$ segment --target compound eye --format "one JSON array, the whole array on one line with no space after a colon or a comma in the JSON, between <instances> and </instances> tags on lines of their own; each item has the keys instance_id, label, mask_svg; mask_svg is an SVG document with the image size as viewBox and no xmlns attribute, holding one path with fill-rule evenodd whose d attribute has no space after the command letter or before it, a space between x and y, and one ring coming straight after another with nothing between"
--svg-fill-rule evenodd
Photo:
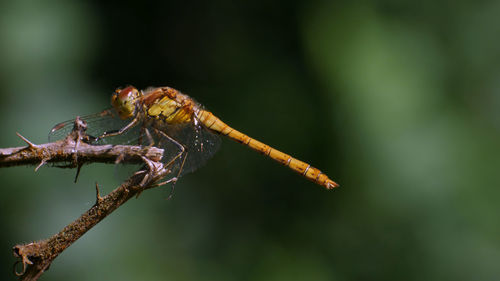
<instances>
[{"instance_id":1,"label":"compound eye","mask_svg":"<svg viewBox=\"0 0 500 281\"><path fill-rule=\"evenodd\" d=\"M122 89L117 89L113 95L111 101L113 106L117 111L121 119L126 119L131 117L134 115L135 107L135 101L139 96L139 92L136 88L132 86L127 87Z\"/></svg>"},{"instance_id":2,"label":"compound eye","mask_svg":"<svg viewBox=\"0 0 500 281\"><path fill-rule=\"evenodd\" d=\"M138 96L138 91L135 87L131 86L129 86L123 89L117 89L116 92L117 96L118 94L118 99L122 101L122 102L128 100L135 98Z\"/></svg>"}]
</instances>

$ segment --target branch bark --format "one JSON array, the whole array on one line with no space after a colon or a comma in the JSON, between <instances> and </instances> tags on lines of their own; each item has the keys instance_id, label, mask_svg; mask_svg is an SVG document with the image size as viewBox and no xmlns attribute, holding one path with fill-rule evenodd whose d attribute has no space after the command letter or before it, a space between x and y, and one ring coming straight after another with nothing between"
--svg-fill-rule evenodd
<instances>
[{"instance_id":1,"label":"branch bark","mask_svg":"<svg viewBox=\"0 0 500 281\"><path fill-rule=\"evenodd\" d=\"M0 149L0 168L4 167L24 165L38 165L37 169L43 165L50 163L65 163L61 167L75 168L79 165L96 162L99 163L115 163L118 158L122 164L143 163L142 156L154 161L160 161L163 154L163 150L155 147L130 146L124 145L90 145L84 142L75 141L72 137L56 142L37 145L32 143L18 133L17 135L29 145L24 147L4 148Z\"/></svg>"},{"instance_id":2,"label":"branch bark","mask_svg":"<svg viewBox=\"0 0 500 281\"><path fill-rule=\"evenodd\" d=\"M101 145L103 146L90 145L88 137L85 133L86 124L77 117L73 131L63 140L51 143L37 145L18 134L29 146L0 149L0 168L9 166L38 164L37 169L47 163L63 163L60 167L79 167L86 163L98 162L105 163L114 163L118 160L122 163L145 163L147 168L137 172L122 184L104 197L100 196L99 189L96 183L96 203L87 211L56 234L47 239L26 244L21 244L13 246L13 254L18 260L13 267L20 280L36 280L45 272L56 257L94 226L115 210L134 196L139 196L141 192L147 189L171 182L176 182L176 177L164 182L158 182L171 172L160 162L164 150L154 147Z\"/></svg>"}]
</instances>

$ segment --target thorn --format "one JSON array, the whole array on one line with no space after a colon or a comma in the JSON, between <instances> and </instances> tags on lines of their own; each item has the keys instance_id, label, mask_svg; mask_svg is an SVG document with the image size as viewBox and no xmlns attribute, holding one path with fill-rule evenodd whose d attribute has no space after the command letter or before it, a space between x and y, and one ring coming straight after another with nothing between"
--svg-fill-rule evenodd
<instances>
[{"instance_id":1,"label":"thorn","mask_svg":"<svg viewBox=\"0 0 500 281\"><path fill-rule=\"evenodd\" d=\"M134 176L145 173L147 172L145 170L141 170L136 172L132 175Z\"/></svg>"},{"instance_id":2,"label":"thorn","mask_svg":"<svg viewBox=\"0 0 500 281\"><path fill-rule=\"evenodd\" d=\"M35 172L37 172L39 168L46 164L46 159L42 159L40 163L39 162L39 166L38 164L36 168L35 167Z\"/></svg>"},{"instance_id":3,"label":"thorn","mask_svg":"<svg viewBox=\"0 0 500 281\"><path fill-rule=\"evenodd\" d=\"M37 148L38 146L27 139L17 132L16 131L16 135L20 138L25 142L27 143L30 148Z\"/></svg>"},{"instance_id":4,"label":"thorn","mask_svg":"<svg viewBox=\"0 0 500 281\"><path fill-rule=\"evenodd\" d=\"M96 184L96 205L99 205L103 200L104 199L100 196L100 192L99 187L97 181Z\"/></svg>"},{"instance_id":5,"label":"thorn","mask_svg":"<svg viewBox=\"0 0 500 281\"><path fill-rule=\"evenodd\" d=\"M115 163L116 164L117 164L121 163L124 159L125 155L123 154L121 154L116 158Z\"/></svg>"},{"instance_id":6,"label":"thorn","mask_svg":"<svg viewBox=\"0 0 500 281\"><path fill-rule=\"evenodd\" d=\"M21 256L22 260L21 261L17 261L14 265L14 272L16 276L22 276L26 273L28 265L33 265L33 262L30 261L26 255L22 254ZM22 262L23 266L23 268L21 272L17 271L16 268L16 267L19 262Z\"/></svg>"},{"instance_id":7,"label":"thorn","mask_svg":"<svg viewBox=\"0 0 500 281\"><path fill-rule=\"evenodd\" d=\"M81 170L81 166L82 168L83 164L78 164L77 169L77 170L75 178L74 183L76 183Z\"/></svg>"},{"instance_id":8,"label":"thorn","mask_svg":"<svg viewBox=\"0 0 500 281\"><path fill-rule=\"evenodd\" d=\"M33 262L29 260L29 258L25 255L24 254L22 258L23 264L33 265Z\"/></svg>"},{"instance_id":9,"label":"thorn","mask_svg":"<svg viewBox=\"0 0 500 281\"><path fill-rule=\"evenodd\" d=\"M142 190L138 191L135 197L137 198L135 199L138 199L140 195L141 195L144 190L145 189L140 189Z\"/></svg>"},{"instance_id":10,"label":"thorn","mask_svg":"<svg viewBox=\"0 0 500 281\"><path fill-rule=\"evenodd\" d=\"M151 180L149 179L150 177L150 173L146 173L145 175L139 184L139 186L142 190L147 184L145 183L147 183Z\"/></svg>"},{"instance_id":11,"label":"thorn","mask_svg":"<svg viewBox=\"0 0 500 281\"><path fill-rule=\"evenodd\" d=\"M78 138L75 142L73 157L73 160L75 164L78 164L78 146L80 142L80 138Z\"/></svg>"}]
</instances>

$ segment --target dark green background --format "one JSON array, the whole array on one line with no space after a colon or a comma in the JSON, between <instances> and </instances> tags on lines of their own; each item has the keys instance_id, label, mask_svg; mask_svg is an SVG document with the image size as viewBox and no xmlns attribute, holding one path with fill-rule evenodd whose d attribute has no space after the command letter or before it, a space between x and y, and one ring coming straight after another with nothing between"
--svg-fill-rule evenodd
<instances>
[{"instance_id":1,"label":"dark green background","mask_svg":"<svg viewBox=\"0 0 500 281\"><path fill-rule=\"evenodd\" d=\"M117 87L131 84L140 88L168 85L189 94L233 127L316 166L342 185L337 191L327 191L254 152L227 139L209 164L179 181L172 200L166 200L169 188L147 191L112 214L56 259L42 280L497 280L500 275L500 179L500 16L500 1L280 1L187 1L157 2L17 1L0 1L0 147L19 146L24 143L14 135L17 131L36 143L45 142L49 129L58 122L108 108L110 94ZM44 167L34 174L33 167L0 169L0 269L3 279L13 279L11 249L14 244L46 238L56 232L94 204L94 181L99 182L105 194L117 185L112 165L92 165L84 167L78 184L72 183L75 171Z\"/></svg>"}]
</instances>

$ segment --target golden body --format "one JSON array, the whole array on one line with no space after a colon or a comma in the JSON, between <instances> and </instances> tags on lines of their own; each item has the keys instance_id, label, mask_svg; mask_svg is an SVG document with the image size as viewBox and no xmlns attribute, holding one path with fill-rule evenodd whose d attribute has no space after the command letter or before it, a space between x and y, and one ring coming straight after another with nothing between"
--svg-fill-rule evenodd
<instances>
[{"instance_id":1,"label":"golden body","mask_svg":"<svg viewBox=\"0 0 500 281\"><path fill-rule=\"evenodd\" d=\"M224 135L261 153L288 167L312 181L328 189L333 189L339 185L330 179L318 169L306 163L273 148L230 127L210 112L204 109L190 97L170 87L163 87L153 88L142 92L131 86L122 89L118 89L112 97L112 104L122 119L133 119L130 123L115 134L119 134L134 126L140 122L152 122L163 125L173 125L192 124L196 126L201 124L207 129L213 132Z\"/></svg>"}]
</instances>

